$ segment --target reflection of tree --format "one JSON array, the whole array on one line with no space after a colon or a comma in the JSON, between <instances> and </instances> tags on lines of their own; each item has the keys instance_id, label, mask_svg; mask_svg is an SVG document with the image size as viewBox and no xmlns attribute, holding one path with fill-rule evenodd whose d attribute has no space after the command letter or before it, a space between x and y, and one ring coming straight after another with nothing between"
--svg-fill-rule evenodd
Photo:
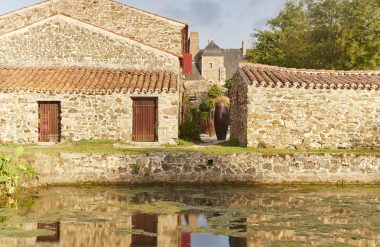
<instances>
[{"instance_id":1,"label":"reflection of tree","mask_svg":"<svg viewBox=\"0 0 380 247\"><path fill-rule=\"evenodd\" d=\"M37 237L37 242L59 242L60 240L60 222L56 222L54 223L47 224L43 223L38 223L38 224L37 228L39 229L48 230L54 232L54 234L49 236L41 236Z\"/></svg>"},{"instance_id":2,"label":"reflection of tree","mask_svg":"<svg viewBox=\"0 0 380 247\"><path fill-rule=\"evenodd\" d=\"M158 215L153 215L147 214L139 213L132 216L132 221L133 229L138 230L142 230L149 233L153 233L157 234L158 219ZM132 247L137 246L152 247L157 245L157 237L142 235L133 234L132 237Z\"/></svg>"}]
</instances>

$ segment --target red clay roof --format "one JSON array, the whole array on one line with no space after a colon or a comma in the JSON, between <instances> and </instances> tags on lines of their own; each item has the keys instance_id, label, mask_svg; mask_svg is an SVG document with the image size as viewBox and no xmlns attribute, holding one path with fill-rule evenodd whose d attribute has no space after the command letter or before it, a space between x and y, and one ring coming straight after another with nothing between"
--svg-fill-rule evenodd
<instances>
[{"instance_id":1,"label":"red clay roof","mask_svg":"<svg viewBox=\"0 0 380 247\"><path fill-rule=\"evenodd\" d=\"M380 71L336 71L318 70L298 69L294 69L258 64L241 64L241 68L250 83L257 86L270 87L299 87L315 89L315 88L334 89L338 88L347 89L369 89L378 90L380 87Z\"/></svg>"},{"instance_id":2,"label":"red clay roof","mask_svg":"<svg viewBox=\"0 0 380 247\"><path fill-rule=\"evenodd\" d=\"M132 93L177 92L177 76L173 73L161 71L144 71L101 68L14 68L0 67L0 91L5 92L20 91L22 90L40 92L51 91L75 93L102 94L117 92Z\"/></svg>"}]
</instances>

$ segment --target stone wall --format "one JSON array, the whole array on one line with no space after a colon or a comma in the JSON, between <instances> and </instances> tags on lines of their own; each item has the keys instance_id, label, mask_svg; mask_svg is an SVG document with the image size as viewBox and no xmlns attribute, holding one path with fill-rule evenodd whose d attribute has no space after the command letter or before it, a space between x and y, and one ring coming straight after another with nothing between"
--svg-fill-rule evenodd
<instances>
[{"instance_id":1,"label":"stone wall","mask_svg":"<svg viewBox=\"0 0 380 247\"><path fill-rule=\"evenodd\" d=\"M184 81L184 88L187 95L192 96L196 96L196 100L191 102L193 106L197 107L202 103L208 100L208 93L209 87L213 84L208 83L207 81L202 79L203 80L188 80Z\"/></svg>"},{"instance_id":2,"label":"stone wall","mask_svg":"<svg viewBox=\"0 0 380 247\"><path fill-rule=\"evenodd\" d=\"M21 91L17 93L0 93L0 142L33 143L38 142L38 101L61 101L61 122L62 126L61 131L63 140L72 140L77 141L81 139L110 140L125 142L132 142L132 101L131 97L158 97L158 138L160 143L166 143L171 142L178 137L178 121L179 97L178 93L146 94L128 94L118 93L102 95L73 94L67 93L63 94L49 93L34 93Z\"/></svg>"},{"instance_id":3,"label":"stone wall","mask_svg":"<svg viewBox=\"0 0 380 247\"><path fill-rule=\"evenodd\" d=\"M226 71L224 63L224 57L222 56L202 56L202 77L208 80L208 81L212 80L212 83L217 83L220 85L224 85L226 78ZM209 67L210 63L212 63L212 68Z\"/></svg>"},{"instance_id":4,"label":"stone wall","mask_svg":"<svg viewBox=\"0 0 380 247\"><path fill-rule=\"evenodd\" d=\"M331 148L364 147L380 147L380 90L315 89L295 88L277 88L248 86L248 124L247 128L248 146L264 145L279 148Z\"/></svg>"},{"instance_id":5,"label":"stone wall","mask_svg":"<svg viewBox=\"0 0 380 247\"><path fill-rule=\"evenodd\" d=\"M69 184L89 182L96 183L148 183L155 182L178 183L275 183L300 183L304 182L323 183L380 183L380 156L350 155L315 155L305 154L281 155L257 154L209 155L198 153L175 153L154 153L143 155L108 154L42 153L37 153L28 157L27 162L33 166L39 174L39 183L44 185L49 184Z\"/></svg>"},{"instance_id":6,"label":"stone wall","mask_svg":"<svg viewBox=\"0 0 380 247\"><path fill-rule=\"evenodd\" d=\"M32 25L4 35L0 36L0 64L3 66L25 66L29 67L66 66L129 68L152 70L164 70L179 73L180 67L179 58L173 55L110 32L104 30L91 25L86 24L65 16L57 15Z\"/></svg>"},{"instance_id":7,"label":"stone wall","mask_svg":"<svg viewBox=\"0 0 380 247\"><path fill-rule=\"evenodd\" d=\"M243 79L243 73L239 69L240 76L236 76L234 83L230 91L230 95L229 96L231 101L230 118L230 124L231 138L237 139L241 145L246 146L248 142L247 138L247 134L248 100L248 87L247 83Z\"/></svg>"},{"instance_id":8,"label":"stone wall","mask_svg":"<svg viewBox=\"0 0 380 247\"><path fill-rule=\"evenodd\" d=\"M0 16L0 35L6 33L13 31L36 22L47 18L53 14L58 13L63 13L81 21L89 23L99 27L131 38L143 43L178 54L182 54L182 48L183 32L187 31L187 27L185 24L136 9L132 7L109 0L99 0L95 1L85 0L51 0L10 13L6 15Z\"/></svg>"}]
</instances>

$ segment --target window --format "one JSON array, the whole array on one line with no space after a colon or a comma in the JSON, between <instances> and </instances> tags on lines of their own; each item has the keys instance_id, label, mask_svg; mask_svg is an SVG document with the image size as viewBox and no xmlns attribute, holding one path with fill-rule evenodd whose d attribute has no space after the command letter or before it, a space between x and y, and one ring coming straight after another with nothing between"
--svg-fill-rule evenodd
<instances>
[{"instance_id":1,"label":"window","mask_svg":"<svg viewBox=\"0 0 380 247\"><path fill-rule=\"evenodd\" d=\"M209 68L213 68L213 63L209 63Z\"/></svg>"},{"instance_id":2,"label":"window","mask_svg":"<svg viewBox=\"0 0 380 247\"><path fill-rule=\"evenodd\" d=\"M211 85L213 82L213 80L208 80L208 81Z\"/></svg>"}]
</instances>

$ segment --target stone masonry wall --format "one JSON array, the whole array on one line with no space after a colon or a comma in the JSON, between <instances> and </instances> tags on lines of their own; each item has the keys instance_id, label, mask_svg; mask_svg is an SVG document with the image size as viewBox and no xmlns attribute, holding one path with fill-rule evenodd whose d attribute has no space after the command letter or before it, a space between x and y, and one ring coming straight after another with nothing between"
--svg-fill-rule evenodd
<instances>
[{"instance_id":1,"label":"stone masonry wall","mask_svg":"<svg viewBox=\"0 0 380 247\"><path fill-rule=\"evenodd\" d=\"M64 66L130 68L152 70L164 70L178 73L180 68L179 59L175 56L112 33L103 30L93 26L85 24L68 17L57 15L28 27L0 36L0 64L3 66L20 66L35 67Z\"/></svg>"},{"instance_id":2,"label":"stone masonry wall","mask_svg":"<svg viewBox=\"0 0 380 247\"><path fill-rule=\"evenodd\" d=\"M158 97L158 137L160 143L167 143L171 142L178 137L178 120L179 98L178 93L173 93L151 94L147 95L139 94L128 94L116 93L107 95L68 94L19 92L17 93L0 93L0 142L30 143L34 143L38 142L38 101L61 101L61 122L62 126L61 131L63 140L72 140L77 141L82 139L107 140L126 142L132 141L132 118L133 114L131 97Z\"/></svg>"},{"instance_id":3,"label":"stone masonry wall","mask_svg":"<svg viewBox=\"0 0 380 247\"><path fill-rule=\"evenodd\" d=\"M29 157L27 162L33 166L39 175L39 183L43 185L50 184L69 184L89 182L98 183L148 183L155 182L178 183L226 183L230 182L237 183L300 183L304 182L323 183L380 183L380 156L350 155L316 155L304 154L282 155L255 154L209 155L198 153L176 153L154 153L143 155L105 154L85 154L65 153L57 154L37 153Z\"/></svg>"},{"instance_id":4,"label":"stone masonry wall","mask_svg":"<svg viewBox=\"0 0 380 247\"><path fill-rule=\"evenodd\" d=\"M224 57L222 56L202 56L202 77L206 79L207 81L211 80L213 83L217 83L220 85L224 85L225 81L225 74ZM211 69L209 66L210 62L211 64L212 62L213 66ZM221 71L221 67L222 69L222 74ZM221 75L223 74L224 76Z\"/></svg>"},{"instance_id":5,"label":"stone masonry wall","mask_svg":"<svg viewBox=\"0 0 380 247\"><path fill-rule=\"evenodd\" d=\"M364 147L380 147L380 90L313 89L293 88L277 88L249 86L248 97L248 146L268 145L278 148L319 148Z\"/></svg>"},{"instance_id":6,"label":"stone masonry wall","mask_svg":"<svg viewBox=\"0 0 380 247\"><path fill-rule=\"evenodd\" d=\"M36 22L47 18L53 14L58 13L63 13L81 21L89 23L102 28L134 39L140 42L165 50L178 54L182 54L182 32L187 26L181 23L139 10L129 6L114 1L106 0L53 0L48 1L16 11L6 15L0 16L0 35L13 31Z\"/></svg>"},{"instance_id":7,"label":"stone masonry wall","mask_svg":"<svg viewBox=\"0 0 380 247\"><path fill-rule=\"evenodd\" d=\"M230 92L231 107L230 112L230 124L231 138L238 139L241 145L246 146L247 144L247 130L248 104L247 106L248 101L247 94L248 90L248 86L246 82L242 78L242 76L236 76L236 78ZM242 73L240 69L237 73Z\"/></svg>"}]
</instances>

